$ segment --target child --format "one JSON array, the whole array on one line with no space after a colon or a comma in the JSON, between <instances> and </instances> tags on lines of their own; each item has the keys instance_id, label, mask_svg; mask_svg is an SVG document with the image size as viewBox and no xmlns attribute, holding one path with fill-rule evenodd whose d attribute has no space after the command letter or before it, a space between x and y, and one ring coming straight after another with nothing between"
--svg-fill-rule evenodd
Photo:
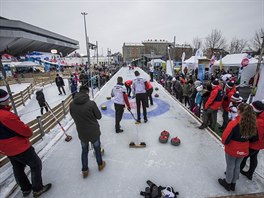
<instances>
[{"instance_id":1,"label":"child","mask_svg":"<svg viewBox=\"0 0 264 198\"><path fill-rule=\"evenodd\" d=\"M196 88L197 91L195 99L195 107L193 108L196 108L194 112L197 117L200 117L200 113L201 109L202 99L203 85L201 85Z\"/></svg>"},{"instance_id":2,"label":"child","mask_svg":"<svg viewBox=\"0 0 264 198\"><path fill-rule=\"evenodd\" d=\"M242 103L243 99L240 95L239 97L239 92L237 91L236 93L231 96L231 101L229 105L229 110L228 115L229 121L234 120L238 115L237 108L240 103Z\"/></svg>"}]
</instances>

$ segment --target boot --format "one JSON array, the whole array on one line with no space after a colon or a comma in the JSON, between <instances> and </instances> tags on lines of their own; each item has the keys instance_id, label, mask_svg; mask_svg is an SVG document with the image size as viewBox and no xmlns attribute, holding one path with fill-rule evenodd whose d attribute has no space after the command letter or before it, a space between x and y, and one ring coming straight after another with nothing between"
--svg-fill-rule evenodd
<instances>
[{"instance_id":1,"label":"boot","mask_svg":"<svg viewBox=\"0 0 264 198\"><path fill-rule=\"evenodd\" d=\"M246 172L242 170L241 169L240 173L245 176L250 180L252 180L252 175L249 174L249 172Z\"/></svg>"},{"instance_id":2,"label":"boot","mask_svg":"<svg viewBox=\"0 0 264 198\"><path fill-rule=\"evenodd\" d=\"M31 191L31 189L27 191L22 191L23 197L26 197L30 195Z\"/></svg>"},{"instance_id":3,"label":"boot","mask_svg":"<svg viewBox=\"0 0 264 198\"><path fill-rule=\"evenodd\" d=\"M102 165L98 165L98 171L102 171L104 168L106 164L105 160L104 162L103 160Z\"/></svg>"},{"instance_id":4,"label":"boot","mask_svg":"<svg viewBox=\"0 0 264 198\"><path fill-rule=\"evenodd\" d=\"M236 183L231 183L230 189L231 191L235 191L235 189Z\"/></svg>"},{"instance_id":5,"label":"boot","mask_svg":"<svg viewBox=\"0 0 264 198\"><path fill-rule=\"evenodd\" d=\"M43 187L40 191L34 192L33 193L33 197L35 197L33 198L38 197L49 190L51 188L52 184L50 183L48 184L43 186Z\"/></svg>"},{"instance_id":6,"label":"boot","mask_svg":"<svg viewBox=\"0 0 264 198\"><path fill-rule=\"evenodd\" d=\"M225 179L218 179L219 184L223 186L227 191L230 191L231 184L227 183Z\"/></svg>"},{"instance_id":7,"label":"boot","mask_svg":"<svg viewBox=\"0 0 264 198\"><path fill-rule=\"evenodd\" d=\"M205 124L202 124L199 128L199 129L203 129L207 127Z\"/></svg>"},{"instance_id":8,"label":"boot","mask_svg":"<svg viewBox=\"0 0 264 198\"><path fill-rule=\"evenodd\" d=\"M88 177L89 173L89 169L85 171L82 171L83 177L84 178Z\"/></svg>"}]
</instances>

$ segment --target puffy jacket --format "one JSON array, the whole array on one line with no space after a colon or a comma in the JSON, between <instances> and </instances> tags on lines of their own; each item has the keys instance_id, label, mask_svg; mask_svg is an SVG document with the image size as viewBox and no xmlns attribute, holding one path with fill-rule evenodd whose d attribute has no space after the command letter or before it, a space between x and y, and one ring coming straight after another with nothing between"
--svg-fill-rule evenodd
<instances>
[{"instance_id":1,"label":"puffy jacket","mask_svg":"<svg viewBox=\"0 0 264 198\"><path fill-rule=\"evenodd\" d=\"M235 86L225 94L222 104L223 109L227 112L229 111L229 103L230 105L232 95L235 94L236 90L236 87Z\"/></svg>"},{"instance_id":2,"label":"puffy jacket","mask_svg":"<svg viewBox=\"0 0 264 198\"><path fill-rule=\"evenodd\" d=\"M149 81L146 83L146 90L148 90L152 88L153 88L153 87Z\"/></svg>"},{"instance_id":3,"label":"puffy jacket","mask_svg":"<svg viewBox=\"0 0 264 198\"><path fill-rule=\"evenodd\" d=\"M125 80L125 85L129 86L130 88L133 82L132 80L127 80L126 82Z\"/></svg>"},{"instance_id":4,"label":"puffy jacket","mask_svg":"<svg viewBox=\"0 0 264 198\"><path fill-rule=\"evenodd\" d=\"M65 86L64 82L62 78L63 77L58 76L55 78L55 82L58 87L60 87Z\"/></svg>"},{"instance_id":5,"label":"puffy jacket","mask_svg":"<svg viewBox=\"0 0 264 198\"><path fill-rule=\"evenodd\" d=\"M227 126L222 135L222 142L225 146L225 152L234 157L243 157L248 155L249 151L249 139L250 138L241 136L240 131L239 120L240 122L240 116L236 116L238 117L234 120L229 122Z\"/></svg>"},{"instance_id":6,"label":"puffy jacket","mask_svg":"<svg viewBox=\"0 0 264 198\"><path fill-rule=\"evenodd\" d=\"M0 106L0 153L7 156L14 156L19 154L27 150L31 145L31 144L28 138L32 136L32 131L27 125L23 123L17 115L11 112L10 111L11 107L9 106Z\"/></svg>"},{"instance_id":7,"label":"puffy jacket","mask_svg":"<svg viewBox=\"0 0 264 198\"><path fill-rule=\"evenodd\" d=\"M45 97L43 92L41 91L37 91L36 94L36 98L40 106L41 107L42 107L46 106L45 101Z\"/></svg>"},{"instance_id":8,"label":"puffy jacket","mask_svg":"<svg viewBox=\"0 0 264 198\"><path fill-rule=\"evenodd\" d=\"M211 92L209 97L205 105L205 109L212 108L210 109L216 110L220 109L220 108L222 104L222 100L223 96L222 88L219 84L218 86L215 86Z\"/></svg>"},{"instance_id":9,"label":"puffy jacket","mask_svg":"<svg viewBox=\"0 0 264 198\"><path fill-rule=\"evenodd\" d=\"M264 112L263 112L257 116L257 130L258 132L257 137L257 141L253 142L250 142L249 147L255 150L259 150L264 149Z\"/></svg>"},{"instance_id":10,"label":"puffy jacket","mask_svg":"<svg viewBox=\"0 0 264 198\"><path fill-rule=\"evenodd\" d=\"M88 95L86 93L82 92L77 92L79 93L76 93L74 98L70 105L70 113L75 123L77 130L79 138L81 141L86 143L90 142L94 143L98 140L101 134L100 128L99 124L97 120L101 119L102 115L95 102L90 100Z\"/></svg>"}]
</instances>

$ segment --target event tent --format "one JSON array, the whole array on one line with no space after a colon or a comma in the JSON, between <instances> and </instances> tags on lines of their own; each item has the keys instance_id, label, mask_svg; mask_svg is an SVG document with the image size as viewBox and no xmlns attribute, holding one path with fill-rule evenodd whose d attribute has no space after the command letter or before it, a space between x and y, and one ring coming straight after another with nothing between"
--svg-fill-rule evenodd
<instances>
[{"instance_id":1,"label":"event tent","mask_svg":"<svg viewBox=\"0 0 264 198\"><path fill-rule=\"evenodd\" d=\"M234 71L238 71L241 67L241 63L244 58L248 56L247 55L246 53L243 53L239 54L229 54L222 58L222 61L223 69L226 71L230 69L231 69ZM244 84L248 84L250 79L254 76L256 72L257 64L258 60L252 57L252 58L249 59L249 63L246 67L245 66L241 72L241 78L240 82ZM219 60L214 63L213 67L219 67L220 63L220 60Z\"/></svg>"}]
</instances>

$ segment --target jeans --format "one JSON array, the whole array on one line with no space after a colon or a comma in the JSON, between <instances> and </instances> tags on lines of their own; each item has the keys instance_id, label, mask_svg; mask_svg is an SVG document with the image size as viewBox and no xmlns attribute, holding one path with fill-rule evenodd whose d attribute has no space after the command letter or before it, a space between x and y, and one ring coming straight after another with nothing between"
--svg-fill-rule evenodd
<instances>
[{"instance_id":1,"label":"jeans","mask_svg":"<svg viewBox=\"0 0 264 198\"><path fill-rule=\"evenodd\" d=\"M27 191L33 189L34 192L39 191L43 188L42 178L41 173L42 168L42 164L41 160L36 153L33 147L30 147L30 148L22 153L19 154L14 156L8 156L9 159L13 167L14 176L17 183L20 187L22 191ZM31 173L31 177L32 185L29 180L27 176L24 171L26 165L30 167Z\"/></svg>"},{"instance_id":2,"label":"jeans","mask_svg":"<svg viewBox=\"0 0 264 198\"><path fill-rule=\"evenodd\" d=\"M89 146L89 142L86 143L81 141L82 152L81 155L82 167L82 171L87 171L88 169L88 160ZM96 142L92 143L95 153L96 159L98 165L102 165L103 162L102 161L101 148L100 137Z\"/></svg>"},{"instance_id":3,"label":"jeans","mask_svg":"<svg viewBox=\"0 0 264 198\"><path fill-rule=\"evenodd\" d=\"M226 159L226 182L230 184L231 183L236 183L237 179L238 180L240 172L240 165L243 159L243 157L240 158L231 156L230 155L226 153L225 155Z\"/></svg>"}]
</instances>

